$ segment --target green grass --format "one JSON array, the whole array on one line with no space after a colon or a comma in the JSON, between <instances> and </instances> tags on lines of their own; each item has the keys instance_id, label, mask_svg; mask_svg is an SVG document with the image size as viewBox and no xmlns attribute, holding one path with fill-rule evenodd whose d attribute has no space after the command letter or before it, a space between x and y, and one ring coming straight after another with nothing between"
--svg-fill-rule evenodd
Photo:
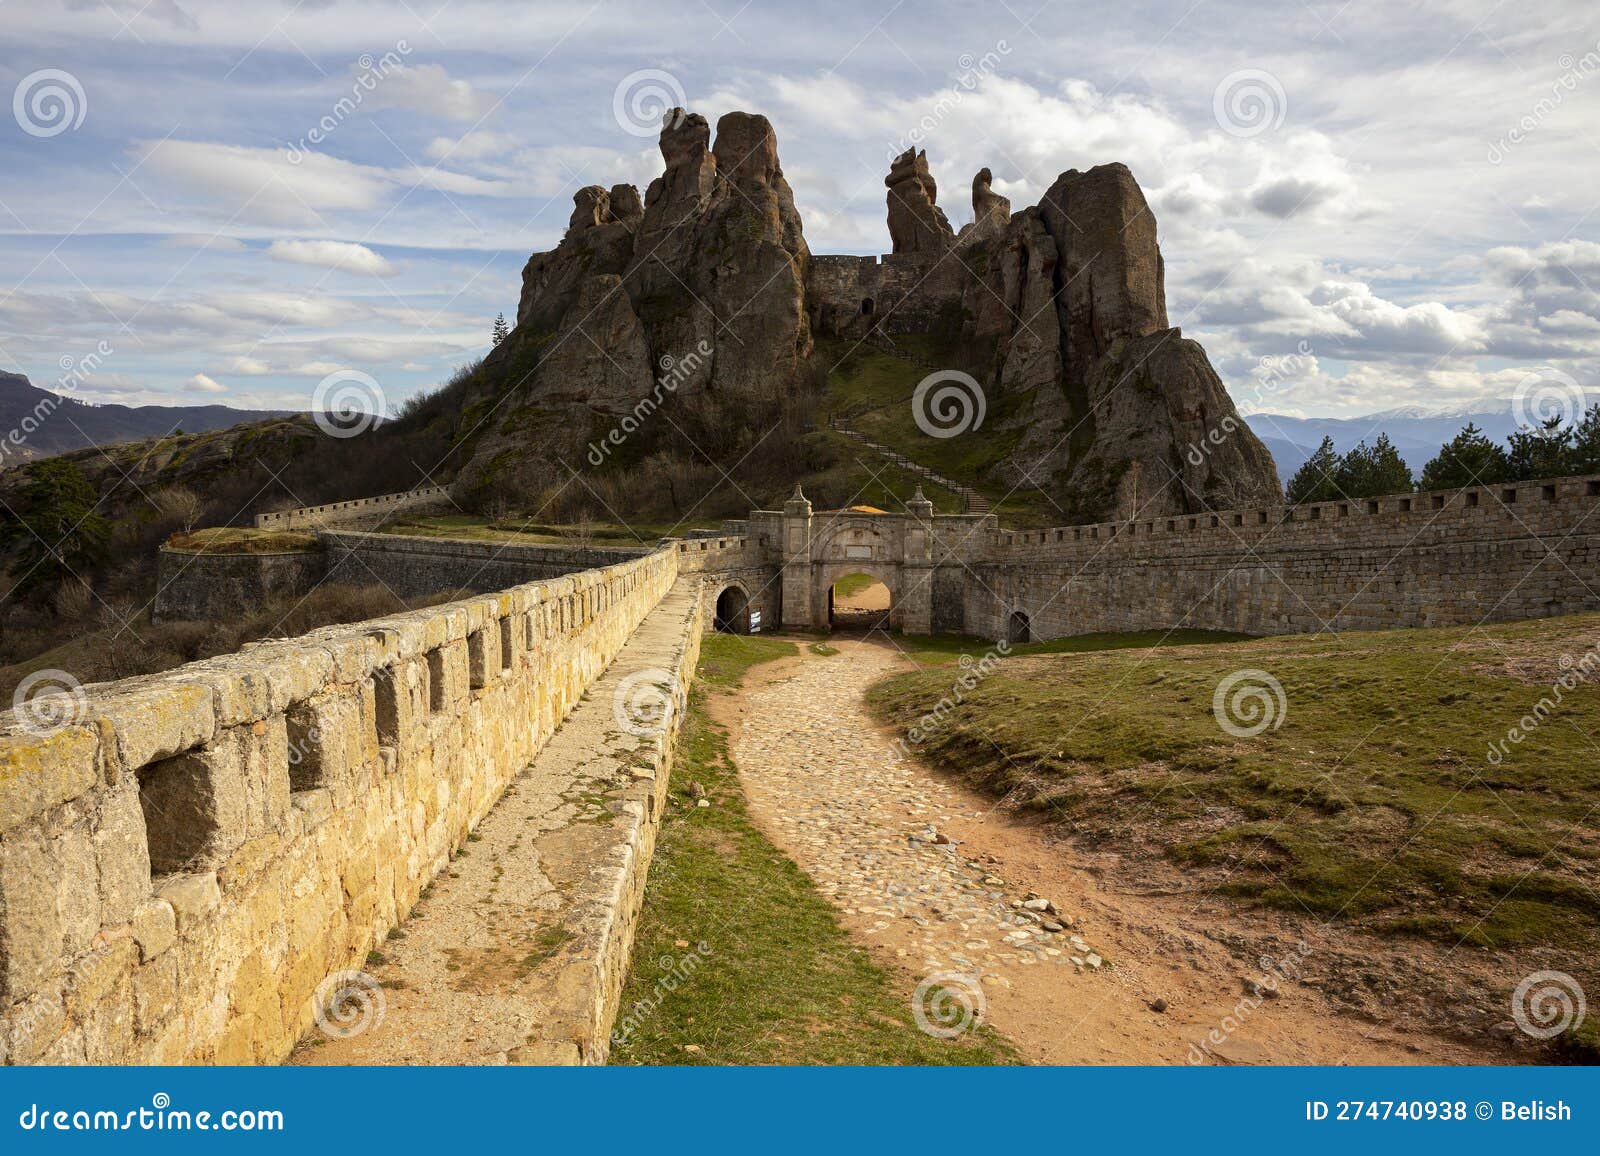
<instances>
[{"instance_id":1,"label":"green grass","mask_svg":"<svg viewBox=\"0 0 1600 1156\"><path fill-rule=\"evenodd\" d=\"M708 717L705 698L736 686L751 666L796 652L792 644L774 639L718 635L706 637L672 776L676 788L665 817L651 870L617 1031L632 1030L611 1049L612 1064L984 1064L1017 1062L1006 1042L986 1028L946 1042L918 1031L911 1014L909 987L873 962L866 948L853 944L831 905L818 894L808 876L764 838L748 816L723 730ZM703 784L714 805L701 809L687 796L689 782Z\"/></svg>"},{"instance_id":2,"label":"green grass","mask_svg":"<svg viewBox=\"0 0 1600 1156\"><path fill-rule=\"evenodd\" d=\"M1010 455L1021 437L1021 428L1010 421L1030 402L1028 396L1011 394L989 400L982 425L952 437L933 437L922 432L911 418L913 391L931 370L868 346L836 341L818 341L818 357L829 370L823 416L845 418L853 429L950 479L973 486L993 499L1007 498L999 512L1006 516L1008 525L1057 524L1062 518L1037 491L1008 492L1008 488L983 481L984 472ZM932 362L953 369L967 368L935 345L897 337L896 342Z\"/></svg>"},{"instance_id":3,"label":"green grass","mask_svg":"<svg viewBox=\"0 0 1600 1156\"><path fill-rule=\"evenodd\" d=\"M240 527L213 527L172 534L165 544L170 548L187 552L210 554L255 554L309 551L322 549L315 532L262 530Z\"/></svg>"},{"instance_id":4,"label":"green grass","mask_svg":"<svg viewBox=\"0 0 1600 1156\"><path fill-rule=\"evenodd\" d=\"M846 575L835 582L833 587L836 597L845 597L859 593L879 583L879 579L866 574L857 573Z\"/></svg>"},{"instance_id":5,"label":"green grass","mask_svg":"<svg viewBox=\"0 0 1600 1156\"><path fill-rule=\"evenodd\" d=\"M1600 946L1600 902L1594 882L1600 854L1600 684L1579 684L1496 765L1487 759L1488 746L1533 709L1563 671L1558 657L1584 655L1600 631L1600 614L1490 627L1287 638L1149 651L1007 658L920 743L924 755L982 786L1057 817L1083 841L1162 853L1197 884L1243 900L1390 933L1489 947L1536 946L1589 953ZM1282 684L1287 705L1280 727L1245 739L1225 734L1213 713L1213 696L1223 678L1246 667L1267 671ZM951 689L949 671L931 670L888 679L868 695L874 709L897 726L911 727Z\"/></svg>"},{"instance_id":6,"label":"green grass","mask_svg":"<svg viewBox=\"0 0 1600 1156\"><path fill-rule=\"evenodd\" d=\"M448 537L570 546L576 544L575 527L523 521L514 514L497 521L475 515L454 513L450 514L415 514L398 518L380 527L381 532L425 536ZM593 523L586 526L585 537L596 547L631 547L652 546L666 534L682 535L688 529L715 528L719 523L692 522L680 524L640 523L627 526L609 523Z\"/></svg>"}]
</instances>

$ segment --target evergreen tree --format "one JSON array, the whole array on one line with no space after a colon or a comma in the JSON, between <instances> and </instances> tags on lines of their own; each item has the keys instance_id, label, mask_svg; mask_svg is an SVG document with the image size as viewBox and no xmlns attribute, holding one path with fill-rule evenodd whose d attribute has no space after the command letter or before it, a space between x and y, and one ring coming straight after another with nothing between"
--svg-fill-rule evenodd
<instances>
[{"instance_id":1,"label":"evergreen tree","mask_svg":"<svg viewBox=\"0 0 1600 1156\"><path fill-rule=\"evenodd\" d=\"M11 572L17 576L13 593L19 596L55 589L63 580L83 573L101 560L110 532L109 522L96 511L97 498L93 487L75 463L51 457L28 468L28 481L21 487L15 507L16 517L0 521L0 547L15 548L16 560Z\"/></svg>"},{"instance_id":2,"label":"evergreen tree","mask_svg":"<svg viewBox=\"0 0 1600 1156\"><path fill-rule=\"evenodd\" d=\"M1442 446L1439 454L1424 467L1419 488L1426 490L1457 488L1482 484L1492 484L1506 480L1508 470L1507 455L1502 448L1488 439L1473 423L1469 423L1455 438Z\"/></svg>"},{"instance_id":3,"label":"evergreen tree","mask_svg":"<svg viewBox=\"0 0 1600 1156\"><path fill-rule=\"evenodd\" d=\"M1415 487L1411 471L1385 434L1381 434L1370 448L1364 440L1341 458L1334 479L1336 492L1347 498L1365 498L1410 491Z\"/></svg>"},{"instance_id":4,"label":"evergreen tree","mask_svg":"<svg viewBox=\"0 0 1600 1156\"><path fill-rule=\"evenodd\" d=\"M1340 496L1335 483L1335 478L1340 466L1340 460L1331 437L1325 437L1319 447L1292 477L1286 488L1287 500L1292 504L1333 500Z\"/></svg>"},{"instance_id":5,"label":"evergreen tree","mask_svg":"<svg viewBox=\"0 0 1600 1156\"><path fill-rule=\"evenodd\" d=\"M502 343L509 335L510 330L502 311L497 316L493 324L492 333L492 342L496 346Z\"/></svg>"},{"instance_id":6,"label":"evergreen tree","mask_svg":"<svg viewBox=\"0 0 1600 1156\"><path fill-rule=\"evenodd\" d=\"M1561 414L1554 414L1537 428L1522 427L1508 436L1508 480L1519 481L1564 475L1572 472L1574 431Z\"/></svg>"},{"instance_id":7,"label":"evergreen tree","mask_svg":"<svg viewBox=\"0 0 1600 1156\"><path fill-rule=\"evenodd\" d=\"M1580 474L1600 473L1600 402L1587 411L1573 432L1570 467L1572 472Z\"/></svg>"}]
</instances>

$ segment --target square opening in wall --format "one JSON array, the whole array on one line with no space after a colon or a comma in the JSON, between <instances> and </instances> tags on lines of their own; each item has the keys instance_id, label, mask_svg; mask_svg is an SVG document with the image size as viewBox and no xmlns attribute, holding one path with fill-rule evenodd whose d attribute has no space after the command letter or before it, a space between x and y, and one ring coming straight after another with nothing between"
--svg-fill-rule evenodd
<instances>
[{"instance_id":1,"label":"square opening in wall","mask_svg":"<svg viewBox=\"0 0 1600 1156\"><path fill-rule=\"evenodd\" d=\"M1367 513L1370 515L1375 515L1379 513L1380 505L1375 499L1367 502Z\"/></svg>"},{"instance_id":2,"label":"square opening in wall","mask_svg":"<svg viewBox=\"0 0 1600 1156\"><path fill-rule=\"evenodd\" d=\"M190 754L159 761L137 771L140 805L145 820L152 876L165 876L185 870L203 855L217 830L217 804L212 776L203 754Z\"/></svg>"},{"instance_id":3,"label":"square opening in wall","mask_svg":"<svg viewBox=\"0 0 1600 1156\"><path fill-rule=\"evenodd\" d=\"M1469 491L1465 497L1466 504L1469 508L1478 507L1480 500L1480 494L1476 491Z\"/></svg>"},{"instance_id":4,"label":"square opening in wall","mask_svg":"<svg viewBox=\"0 0 1600 1156\"><path fill-rule=\"evenodd\" d=\"M322 736L316 723L315 712L306 704L302 703L290 708L286 715L287 741L290 787L292 793L319 788L325 785Z\"/></svg>"},{"instance_id":5,"label":"square opening in wall","mask_svg":"<svg viewBox=\"0 0 1600 1156\"><path fill-rule=\"evenodd\" d=\"M1512 504L1516 502L1517 491L1513 488L1502 489L1501 498L1502 502L1508 504Z\"/></svg>"},{"instance_id":6,"label":"square opening in wall","mask_svg":"<svg viewBox=\"0 0 1600 1156\"><path fill-rule=\"evenodd\" d=\"M1542 487L1542 498L1546 501L1552 501L1556 500L1557 494L1557 487L1553 484L1547 484Z\"/></svg>"}]
</instances>

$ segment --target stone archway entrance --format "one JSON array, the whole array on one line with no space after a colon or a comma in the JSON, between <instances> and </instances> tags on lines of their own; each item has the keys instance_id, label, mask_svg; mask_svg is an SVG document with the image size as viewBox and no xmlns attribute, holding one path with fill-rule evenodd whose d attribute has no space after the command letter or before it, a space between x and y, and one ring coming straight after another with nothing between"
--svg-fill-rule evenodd
<instances>
[{"instance_id":1,"label":"stone archway entrance","mask_svg":"<svg viewBox=\"0 0 1600 1156\"><path fill-rule=\"evenodd\" d=\"M839 576L828 588L828 626L834 630L881 630L889 628L893 596L890 587L872 574L858 572Z\"/></svg>"},{"instance_id":2,"label":"stone archway entrance","mask_svg":"<svg viewBox=\"0 0 1600 1156\"><path fill-rule=\"evenodd\" d=\"M722 590L717 597L713 618L714 631L722 633L749 634L750 628L749 595L742 585L732 584Z\"/></svg>"},{"instance_id":3,"label":"stone archway entrance","mask_svg":"<svg viewBox=\"0 0 1600 1156\"><path fill-rule=\"evenodd\" d=\"M1018 609L1010 614L1007 623L1005 640L1010 644L1026 643L1031 641L1031 624L1029 616Z\"/></svg>"}]
</instances>

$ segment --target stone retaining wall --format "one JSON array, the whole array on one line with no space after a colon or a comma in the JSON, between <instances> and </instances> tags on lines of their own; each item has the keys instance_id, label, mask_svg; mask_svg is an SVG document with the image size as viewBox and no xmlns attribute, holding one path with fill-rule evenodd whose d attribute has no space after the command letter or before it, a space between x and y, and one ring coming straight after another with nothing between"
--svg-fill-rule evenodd
<instances>
[{"instance_id":1,"label":"stone retaining wall","mask_svg":"<svg viewBox=\"0 0 1600 1156\"><path fill-rule=\"evenodd\" d=\"M456 590L493 591L523 583L609 565L648 554L648 548L579 547L523 544L513 542L408 536L344 531L324 531L317 536L327 552L327 581L357 586L382 583L402 599Z\"/></svg>"},{"instance_id":2,"label":"stone retaining wall","mask_svg":"<svg viewBox=\"0 0 1600 1156\"><path fill-rule=\"evenodd\" d=\"M151 612L155 621L198 619L207 620L233 619L258 609L264 602L286 593L302 593L315 587L326 574L327 558L322 549L264 554L223 554L184 551L162 546L158 557L158 588Z\"/></svg>"},{"instance_id":3,"label":"stone retaining wall","mask_svg":"<svg viewBox=\"0 0 1600 1156\"><path fill-rule=\"evenodd\" d=\"M12 711L0 717L0 1046L14 1063L243 1063L280 1061L311 1024L318 984L354 966L406 915L425 886L672 586L678 571L676 551L664 551L607 567L395 617L339 627L87 691L70 724L36 735Z\"/></svg>"}]
</instances>

